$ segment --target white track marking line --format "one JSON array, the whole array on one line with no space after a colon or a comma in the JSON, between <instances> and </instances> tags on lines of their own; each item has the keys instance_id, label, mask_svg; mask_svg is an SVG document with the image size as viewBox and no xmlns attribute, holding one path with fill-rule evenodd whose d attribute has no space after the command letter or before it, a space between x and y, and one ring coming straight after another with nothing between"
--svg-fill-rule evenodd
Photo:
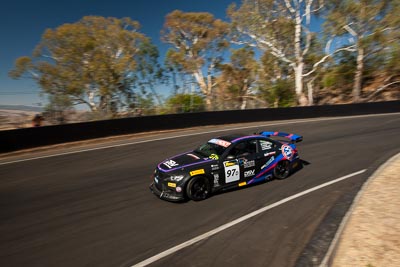
<instances>
[{"instance_id":1,"label":"white track marking line","mask_svg":"<svg viewBox=\"0 0 400 267\"><path fill-rule=\"evenodd\" d=\"M202 132L199 132L188 134L177 135L175 136L158 138L147 140L131 142L120 144L99 147L87 149L78 150L74 151L43 156L29 158L17 160L12 161L0 162L0 166L10 164L28 161L53 157L68 155L99 150L111 148L120 147L139 144L176 138L180 138L190 136L194 136L204 134L220 132L235 130L239 130L251 128L255 128L280 125L295 124L313 122L325 121L347 119L358 118L362 118L382 116L395 115L399 115L400 113L383 113L385 114L380 114L362 115L342 117L327 118L307 119L303 119L290 121L286 121L278 123L271 123L254 126L234 127L234 128L214 130Z\"/></svg>"},{"instance_id":2,"label":"white track marking line","mask_svg":"<svg viewBox=\"0 0 400 267\"><path fill-rule=\"evenodd\" d=\"M336 179L314 187L281 200L257 210L216 228L210 231L196 237L162 252L147 259L136 264L130 267L137 267L146 266L157 261L178 251L200 241L210 237L231 227L271 209L278 206L305 195L320 189L341 181L363 173L367 170L365 169L358 171Z\"/></svg>"}]
</instances>

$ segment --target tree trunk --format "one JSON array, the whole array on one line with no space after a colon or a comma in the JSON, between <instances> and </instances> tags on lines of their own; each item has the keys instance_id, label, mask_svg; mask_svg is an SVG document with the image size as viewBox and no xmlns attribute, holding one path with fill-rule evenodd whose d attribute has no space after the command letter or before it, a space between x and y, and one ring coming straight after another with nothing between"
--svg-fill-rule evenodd
<instances>
[{"instance_id":1,"label":"tree trunk","mask_svg":"<svg viewBox=\"0 0 400 267\"><path fill-rule=\"evenodd\" d=\"M304 67L303 52L301 46L301 36L302 30L300 10L297 10L296 18L295 35L295 48L296 66L294 67L295 75L295 89L297 101L300 106L306 106L308 101L303 91L303 75Z\"/></svg>"},{"instance_id":2,"label":"tree trunk","mask_svg":"<svg viewBox=\"0 0 400 267\"><path fill-rule=\"evenodd\" d=\"M360 102L360 98L362 87L362 79L364 67L364 49L359 47L358 46L357 53L357 66L355 75L355 79L352 93L353 97L353 102L355 103Z\"/></svg>"},{"instance_id":3,"label":"tree trunk","mask_svg":"<svg viewBox=\"0 0 400 267\"><path fill-rule=\"evenodd\" d=\"M246 78L244 81L244 85L242 89L241 105L240 108L242 110L246 109L247 103L247 94L248 88L247 84L248 80Z\"/></svg>"},{"instance_id":4,"label":"tree trunk","mask_svg":"<svg viewBox=\"0 0 400 267\"><path fill-rule=\"evenodd\" d=\"M198 71L193 73L193 75L201 90L205 97L206 110L208 111L212 110L212 96L211 92L212 86L211 82L211 78L210 74L207 78L207 83L205 82L204 77L201 72L201 70Z\"/></svg>"},{"instance_id":5,"label":"tree trunk","mask_svg":"<svg viewBox=\"0 0 400 267\"><path fill-rule=\"evenodd\" d=\"M314 80L310 81L307 83L308 95L308 105L311 106L313 105L313 81Z\"/></svg>"},{"instance_id":6,"label":"tree trunk","mask_svg":"<svg viewBox=\"0 0 400 267\"><path fill-rule=\"evenodd\" d=\"M303 72L304 64L303 62L299 62L297 66L295 68L295 89L298 105L302 106L306 106L308 105L308 101L303 91Z\"/></svg>"},{"instance_id":7,"label":"tree trunk","mask_svg":"<svg viewBox=\"0 0 400 267\"><path fill-rule=\"evenodd\" d=\"M246 109L247 104L247 100L248 99L244 98L243 97L242 102L240 109L242 110Z\"/></svg>"},{"instance_id":8,"label":"tree trunk","mask_svg":"<svg viewBox=\"0 0 400 267\"><path fill-rule=\"evenodd\" d=\"M88 100L89 106L92 112L94 111L98 111L98 109L94 100L95 94L93 91L90 91L88 94Z\"/></svg>"}]
</instances>

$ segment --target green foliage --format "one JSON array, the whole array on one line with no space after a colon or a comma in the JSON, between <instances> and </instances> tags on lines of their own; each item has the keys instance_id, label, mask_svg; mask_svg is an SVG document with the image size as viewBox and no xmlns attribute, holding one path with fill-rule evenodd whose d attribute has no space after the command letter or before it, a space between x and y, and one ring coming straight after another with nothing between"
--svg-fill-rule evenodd
<instances>
[{"instance_id":1,"label":"green foliage","mask_svg":"<svg viewBox=\"0 0 400 267\"><path fill-rule=\"evenodd\" d=\"M32 64L32 60L30 57L25 56L18 58L15 62L15 69L14 69L9 72L9 76L12 78L16 79L20 77L30 69L33 67Z\"/></svg>"},{"instance_id":2,"label":"green foliage","mask_svg":"<svg viewBox=\"0 0 400 267\"><path fill-rule=\"evenodd\" d=\"M195 94L178 94L171 97L167 100L166 104L169 109L175 113L200 112L205 110L205 104L203 99L204 98L200 96Z\"/></svg>"},{"instance_id":3,"label":"green foliage","mask_svg":"<svg viewBox=\"0 0 400 267\"><path fill-rule=\"evenodd\" d=\"M254 50L248 47L244 47L236 50L233 50L230 58L230 63L220 65L221 74L217 79L219 104L228 109L237 108L246 108L246 103L250 88L256 81L259 68L257 61L254 58Z\"/></svg>"},{"instance_id":4,"label":"green foliage","mask_svg":"<svg viewBox=\"0 0 400 267\"><path fill-rule=\"evenodd\" d=\"M324 27L325 33L329 33L337 35L344 35L349 33L348 28L344 27L347 25L352 27L351 28L354 32L358 33L358 37L362 39L369 38L375 35L379 36L381 32L382 23L385 19L385 17L390 9L390 4L391 0L365 0L361 1L341 0L331 0L327 2L328 10L329 10L324 23Z\"/></svg>"},{"instance_id":5,"label":"green foliage","mask_svg":"<svg viewBox=\"0 0 400 267\"><path fill-rule=\"evenodd\" d=\"M54 124L60 124L67 123L66 114L66 112L72 108L73 104L69 96L61 94L53 94L49 95L49 102L45 107L44 112L45 120L50 122Z\"/></svg>"},{"instance_id":6,"label":"green foliage","mask_svg":"<svg viewBox=\"0 0 400 267\"><path fill-rule=\"evenodd\" d=\"M323 77L323 83L324 87L329 88L338 88L347 89L347 90L351 89L352 84L350 81L353 79L356 68L356 60L353 54L349 52L340 52L337 57L337 63L327 70Z\"/></svg>"},{"instance_id":7,"label":"green foliage","mask_svg":"<svg viewBox=\"0 0 400 267\"><path fill-rule=\"evenodd\" d=\"M213 85L212 76L217 71L216 66L223 61L222 52L227 49L229 45L227 38L229 28L227 23L215 18L212 14L203 12L184 12L176 10L167 15L162 33L162 40L170 44L174 47L168 51L166 61L168 69L192 75L204 95L209 109L212 101L212 95Z\"/></svg>"},{"instance_id":8,"label":"green foliage","mask_svg":"<svg viewBox=\"0 0 400 267\"><path fill-rule=\"evenodd\" d=\"M400 44L398 43L392 43L385 52L382 56L385 60L384 65L385 71L394 75L399 76L400 76L400 66L399 61L400 63Z\"/></svg>"},{"instance_id":9,"label":"green foliage","mask_svg":"<svg viewBox=\"0 0 400 267\"><path fill-rule=\"evenodd\" d=\"M138 95L135 100L136 100L135 103L131 103L129 110L132 110L134 116L148 115L152 115L156 114L156 110L154 101L154 97L150 94L146 94L148 95Z\"/></svg>"},{"instance_id":10,"label":"green foliage","mask_svg":"<svg viewBox=\"0 0 400 267\"><path fill-rule=\"evenodd\" d=\"M143 83L154 83L155 79L159 78L159 69L157 65L158 52L156 47L151 44L150 40L138 31L140 24L128 18L123 19L88 16L75 23L62 25L55 29L47 29L31 57L23 57L16 60L15 69L10 72L11 77L18 78L28 73L40 85L44 93L50 95L49 100L52 101L60 95L68 96L74 105L79 104L86 104L93 111L108 113L115 113L120 109L128 106L133 93L133 88L138 87L144 90Z\"/></svg>"},{"instance_id":11,"label":"green foliage","mask_svg":"<svg viewBox=\"0 0 400 267\"><path fill-rule=\"evenodd\" d=\"M284 1L276 0L263 0L259 1L249 0L243 0L241 6L237 8L235 4L232 4L228 9L228 14L232 21L234 40L242 42L255 42L260 45L263 50L272 52L275 56L279 57L284 55L288 58L294 58L294 52L295 52L293 39L294 35L295 27L294 21L291 13L286 6ZM262 42L258 42L256 41L263 40L269 43L268 45ZM246 35L251 36L250 40L246 40Z\"/></svg>"},{"instance_id":12,"label":"green foliage","mask_svg":"<svg viewBox=\"0 0 400 267\"><path fill-rule=\"evenodd\" d=\"M137 65L137 71L132 73L130 79L132 82L132 84L145 94L147 89L150 89L153 96L156 98L158 105L162 104L161 98L158 95L155 89L155 85L160 81L164 81L166 77L164 75L164 71L158 62L159 55L159 51L155 45L151 43L149 39L145 39L139 46L139 50L138 54L135 58Z\"/></svg>"},{"instance_id":13,"label":"green foliage","mask_svg":"<svg viewBox=\"0 0 400 267\"><path fill-rule=\"evenodd\" d=\"M317 62L309 62L305 60L313 44L312 41L315 36L311 31L311 16L316 15L323 7L323 1L306 0L302 1L266 0L243 0L241 5L238 9L234 4L228 10L228 14L232 20L234 40L240 43L256 46L262 51L268 53L273 56L283 64L292 69L296 78L293 79L297 100L300 105L306 105L308 102L303 90L305 77L311 74L307 72L314 72L319 64L313 65Z\"/></svg>"},{"instance_id":14,"label":"green foliage","mask_svg":"<svg viewBox=\"0 0 400 267\"><path fill-rule=\"evenodd\" d=\"M376 61L376 55L380 53L385 46L385 42L389 39L392 31L389 23L392 4L393 1L387 0L366 0L362 1L340 0L332 0L328 2L329 12L324 23L324 30L326 34L344 37L350 37L350 42L354 45L356 57L356 71L354 72L353 101L358 102L362 97L362 90L364 86L364 82L368 75L368 72L372 71L373 66L372 62Z\"/></svg>"},{"instance_id":15,"label":"green foliage","mask_svg":"<svg viewBox=\"0 0 400 267\"><path fill-rule=\"evenodd\" d=\"M314 92L315 99L334 98L346 101L357 78L360 86L379 88L388 84L395 89L400 80L400 15L400 0L369 0L361 1L339 0L320 1L314 0L295 1L273 0L242 0L240 6L232 5L228 8L228 16L232 19L230 24L215 18L212 14L203 12L184 12L176 10L167 14L161 35L163 41L173 46L167 51L163 67L158 61L159 51L149 38L139 32L140 24L128 18L123 19L86 16L77 22L46 30L32 55L16 59L14 69L9 72L9 76L16 79L29 77L35 80L50 100L45 110L54 117L63 118L63 111L84 103L94 112L96 118L113 118L122 114L144 115L157 113L155 106L163 107L163 101L156 91L158 83L173 84L173 96L168 99L166 108L162 112L189 112L216 109L246 108L247 99L257 101L264 107L266 101L269 106L281 107L295 105L310 83L321 93ZM353 51L342 51L316 68L314 64L323 58L325 46L322 42L339 36L340 45L354 44ZM310 30L310 20L323 13L325 39ZM231 51L231 56L227 63L224 54L231 46L231 41L245 46ZM185 93L185 89L194 84L200 89L202 96ZM369 98L366 93L362 96L366 102ZM365 92L373 93L371 88L365 88ZM297 14L301 14L300 21L295 19ZM264 53L260 58L255 51ZM332 42L331 51L337 47ZM309 12L304 8L309 4Z\"/></svg>"},{"instance_id":16,"label":"green foliage","mask_svg":"<svg viewBox=\"0 0 400 267\"><path fill-rule=\"evenodd\" d=\"M293 82L289 80L285 79L280 79L273 84L269 87L262 87L259 89L260 97L265 99L269 103L271 107L291 107L296 105L296 97L295 93L293 89Z\"/></svg>"}]
</instances>

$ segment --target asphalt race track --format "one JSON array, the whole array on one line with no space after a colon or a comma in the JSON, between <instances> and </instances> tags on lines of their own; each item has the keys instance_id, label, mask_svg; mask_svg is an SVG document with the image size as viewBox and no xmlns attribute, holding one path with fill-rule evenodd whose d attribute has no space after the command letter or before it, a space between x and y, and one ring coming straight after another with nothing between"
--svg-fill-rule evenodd
<instances>
[{"instance_id":1,"label":"asphalt race track","mask_svg":"<svg viewBox=\"0 0 400 267\"><path fill-rule=\"evenodd\" d=\"M309 266L320 262L341 219L361 185L382 163L400 151L400 113L393 114L347 118L313 119L300 121L270 122L211 127L138 137L114 147L82 151L62 155L36 154L0 160L0 266L131 266L245 215L303 191L358 171L366 169L363 173L314 191L270 209L218 233L157 260L149 266ZM202 202L171 203L157 199L148 189L151 175L157 163L169 156L189 150L213 137L233 132L251 133L262 130L293 132L304 136L304 140L299 146L300 156L309 164L286 180L276 180L254 186L216 195ZM234 128L243 128L236 130L225 130Z\"/></svg>"}]
</instances>

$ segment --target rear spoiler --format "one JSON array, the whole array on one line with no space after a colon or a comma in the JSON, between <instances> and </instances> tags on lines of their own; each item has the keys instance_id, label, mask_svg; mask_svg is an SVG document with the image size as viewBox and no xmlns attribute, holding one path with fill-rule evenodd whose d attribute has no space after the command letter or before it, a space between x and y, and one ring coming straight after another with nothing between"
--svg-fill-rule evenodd
<instances>
[{"instance_id":1,"label":"rear spoiler","mask_svg":"<svg viewBox=\"0 0 400 267\"><path fill-rule=\"evenodd\" d=\"M260 132L260 135L267 137L269 137L273 136L286 138L290 140L292 142L297 143L302 141L303 139L303 137L299 135L294 134L290 134L282 132L273 132L263 131L265 132Z\"/></svg>"}]
</instances>

